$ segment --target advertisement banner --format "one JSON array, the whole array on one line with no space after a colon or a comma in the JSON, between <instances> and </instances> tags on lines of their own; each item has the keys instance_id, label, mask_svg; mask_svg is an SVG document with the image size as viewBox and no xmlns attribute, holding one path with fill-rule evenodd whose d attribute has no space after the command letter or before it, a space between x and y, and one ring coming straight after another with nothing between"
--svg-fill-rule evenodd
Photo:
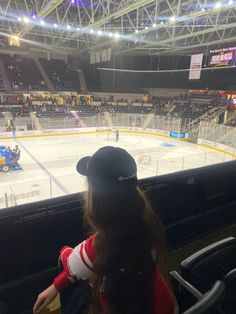
<instances>
[{"instance_id":1,"label":"advertisement banner","mask_svg":"<svg viewBox=\"0 0 236 314\"><path fill-rule=\"evenodd\" d=\"M186 139L186 134L184 132L180 132L179 134L179 132L175 132L171 131L170 133L170 137L178 139L178 138L182 139Z\"/></svg>"},{"instance_id":2,"label":"advertisement banner","mask_svg":"<svg viewBox=\"0 0 236 314\"><path fill-rule=\"evenodd\" d=\"M210 50L209 67L213 67L232 66L236 66L236 47L227 47L229 48L225 48Z\"/></svg>"},{"instance_id":3,"label":"advertisement banner","mask_svg":"<svg viewBox=\"0 0 236 314\"><path fill-rule=\"evenodd\" d=\"M203 54L196 54L191 56L191 61L189 75L189 80L199 80L201 76L201 70L202 66Z\"/></svg>"}]
</instances>

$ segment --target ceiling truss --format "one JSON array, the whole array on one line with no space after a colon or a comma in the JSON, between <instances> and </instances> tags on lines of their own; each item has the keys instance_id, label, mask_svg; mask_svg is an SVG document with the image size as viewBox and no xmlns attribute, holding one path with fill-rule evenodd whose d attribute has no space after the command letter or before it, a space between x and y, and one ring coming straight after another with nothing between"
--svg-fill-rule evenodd
<instances>
[{"instance_id":1,"label":"ceiling truss","mask_svg":"<svg viewBox=\"0 0 236 314\"><path fill-rule=\"evenodd\" d=\"M23 45L41 46L45 48L54 50L61 49L73 51L74 54L80 54L108 47L112 48L113 54L154 55L186 52L191 53L208 49L212 46L235 42L236 34L236 0L222 2L222 7L216 7L216 1L202 0L112 0L18 0L0 0L0 35L8 37L15 35L19 36ZM24 17L30 17L29 23L20 20ZM110 36L117 34L117 39Z\"/></svg>"}]
</instances>

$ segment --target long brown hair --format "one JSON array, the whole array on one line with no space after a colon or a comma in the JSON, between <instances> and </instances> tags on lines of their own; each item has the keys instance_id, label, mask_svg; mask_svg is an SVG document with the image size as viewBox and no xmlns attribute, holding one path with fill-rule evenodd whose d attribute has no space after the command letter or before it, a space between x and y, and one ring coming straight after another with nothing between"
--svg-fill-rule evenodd
<instances>
[{"instance_id":1,"label":"long brown hair","mask_svg":"<svg viewBox=\"0 0 236 314\"><path fill-rule=\"evenodd\" d=\"M125 183L114 184L113 182L100 182L99 184L88 179L88 190L86 195L85 210L84 216L92 231L97 233L95 240L96 256L94 267L95 271L94 294L91 313L122 314L151 314L153 311L153 283L154 273L162 255L161 250L163 243L162 228L157 216L151 207L144 194L136 185ZM106 306L102 308L100 299L102 293L106 301Z\"/></svg>"}]
</instances>

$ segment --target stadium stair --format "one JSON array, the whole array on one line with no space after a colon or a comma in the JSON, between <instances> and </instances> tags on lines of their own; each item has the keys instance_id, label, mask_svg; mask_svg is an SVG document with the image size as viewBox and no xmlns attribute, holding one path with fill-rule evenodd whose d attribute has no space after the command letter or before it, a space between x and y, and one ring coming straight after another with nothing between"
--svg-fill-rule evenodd
<instances>
[{"instance_id":1,"label":"stadium stair","mask_svg":"<svg viewBox=\"0 0 236 314\"><path fill-rule=\"evenodd\" d=\"M176 104L173 104L169 111L170 113L174 111L176 107Z\"/></svg>"},{"instance_id":2,"label":"stadium stair","mask_svg":"<svg viewBox=\"0 0 236 314\"><path fill-rule=\"evenodd\" d=\"M150 127L150 125L154 120L155 114L153 113L149 113L143 123L143 129L147 128L149 125Z\"/></svg>"},{"instance_id":3,"label":"stadium stair","mask_svg":"<svg viewBox=\"0 0 236 314\"><path fill-rule=\"evenodd\" d=\"M227 111L227 117L225 121L224 122L224 123L226 126L228 122L233 119L236 119L236 113L235 112Z\"/></svg>"},{"instance_id":4,"label":"stadium stair","mask_svg":"<svg viewBox=\"0 0 236 314\"><path fill-rule=\"evenodd\" d=\"M53 85L48 77L48 76L45 71L43 67L39 61L39 59L35 57L34 60L36 65L48 87L49 91L54 93L55 91L54 87L53 86Z\"/></svg>"},{"instance_id":5,"label":"stadium stair","mask_svg":"<svg viewBox=\"0 0 236 314\"><path fill-rule=\"evenodd\" d=\"M82 93L87 94L88 92L87 84L86 83L85 76L83 70L78 70L79 79L80 83L80 88Z\"/></svg>"},{"instance_id":6,"label":"stadium stair","mask_svg":"<svg viewBox=\"0 0 236 314\"><path fill-rule=\"evenodd\" d=\"M42 128L42 126L40 124L40 120L37 116L35 112L30 112L31 122L32 120L32 125L34 130L41 130Z\"/></svg>"},{"instance_id":7,"label":"stadium stair","mask_svg":"<svg viewBox=\"0 0 236 314\"><path fill-rule=\"evenodd\" d=\"M6 126L11 130L13 130L15 127L15 123L13 118L11 112L7 111L5 112L3 112L3 114Z\"/></svg>"},{"instance_id":8,"label":"stadium stair","mask_svg":"<svg viewBox=\"0 0 236 314\"><path fill-rule=\"evenodd\" d=\"M6 72L2 61L0 57L0 71L2 79L3 79L4 85L6 89L6 90L11 91L12 91L11 85Z\"/></svg>"},{"instance_id":9,"label":"stadium stair","mask_svg":"<svg viewBox=\"0 0 236 314\"><path fill-rule=\"evenodd\" d=\"M105 111L104 113L104 117L107 122L109 127L113 127L114 126L111 115L108 111Z\"/></svg>"}]
</instances>

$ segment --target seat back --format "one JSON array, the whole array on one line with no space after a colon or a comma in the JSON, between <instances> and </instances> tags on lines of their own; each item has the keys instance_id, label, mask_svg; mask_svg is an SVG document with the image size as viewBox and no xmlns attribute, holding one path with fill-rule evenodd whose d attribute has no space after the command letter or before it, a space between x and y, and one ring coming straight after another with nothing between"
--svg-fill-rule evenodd
<instances>
[{"instance_id":1,"label":"seat back","mask_svg":"<svg viewBox=\"0 0 236 314\"><path fill-rule=\"evenodd\" d=\"M195 253L181 262L181 274L183 278L203 293L207 292L215 281L219 280L223 280L224 276L233 269L236 268L236 240L234 237L230 237L214 243Z\"/></svg>"},{"instance_id":2,"label":"seat back","mask_svg":"<svg viewBox=\"0 0 236 314\"><path fill-rule=\"evenodd\" d=\"M225 284L221 281L216 281L212 288L204 295L203 295L201 299L190 308L183 313L184 314L213 314L220 313L220 309L218 312L218 307L220 304L224 296L225 292Z\"/></svg>"},{"instance_id":3,"label":"seat back","mask_svg":"<svg viewBox=\"0 0 236 314\"><path fill-rule=\"evenodd\" d=\"M223 280L225 284L226 290L224 301L222 304L222 307L223 313L235 313L236 311L236 268L232 270L224 277L224 279Z\"/></svg>"}]
</instances>

